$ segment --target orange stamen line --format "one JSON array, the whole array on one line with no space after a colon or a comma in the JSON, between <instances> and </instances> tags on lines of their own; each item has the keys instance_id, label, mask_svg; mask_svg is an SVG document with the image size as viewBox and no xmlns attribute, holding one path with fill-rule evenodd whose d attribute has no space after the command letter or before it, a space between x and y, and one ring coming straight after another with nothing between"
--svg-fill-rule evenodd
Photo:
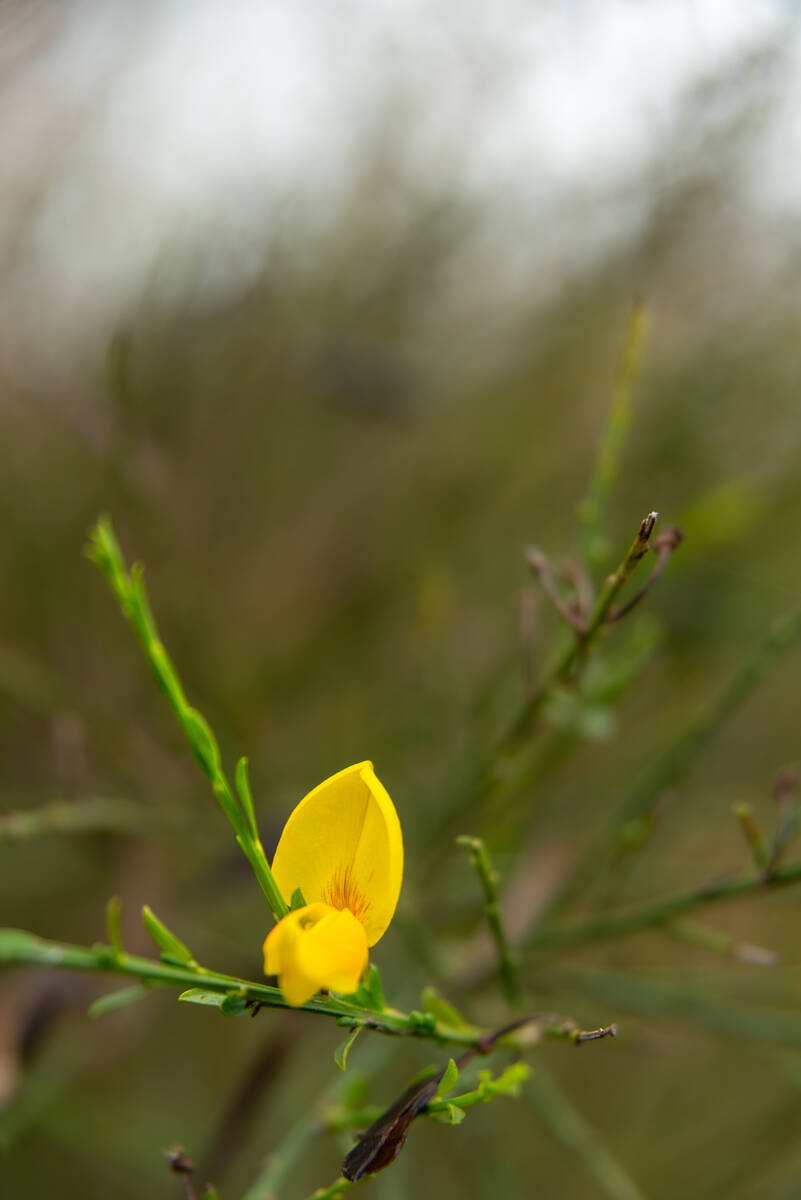
<instances>
[{"instance_id":1,"label":"orange stamen line","mask_svg":"<svg viewBox=\"0 0 801 1200\"><path fill-rule=\"evenodd\" d=\"M335 874L323 890L323 900L338 909L349 909L357 919L363 922L371 907L371 902L366 899L356 886L352 878L352 868L349 866Z\"/></svg>"}]
</instances>

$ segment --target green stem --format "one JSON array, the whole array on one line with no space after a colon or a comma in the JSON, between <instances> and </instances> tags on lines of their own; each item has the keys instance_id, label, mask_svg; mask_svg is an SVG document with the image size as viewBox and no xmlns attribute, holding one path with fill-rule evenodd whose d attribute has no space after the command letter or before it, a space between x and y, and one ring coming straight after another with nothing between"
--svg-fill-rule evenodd
<instances>
[{"instance_id":1,"label":"green stem","mask_svg":"<svg viewBox=\"0 0 801 1200\"><path fill-rule=\"evenodd\" d=\"M104 517L99 520L91 533L87 555L105 574L126 618L137 635L159 685L182 727L199 766L211 784L213 792L235 833L237 841L248 860L277 921L287 914L288 908L274 879L256 829L245 764L239 767L237 773L241 796L239 803L222 769L217 741L205 718L188 703L179 676L159 637L146 592L141 564L135 564L129 572L109 519Z\"/></svg>"},{"instance_id":2,"label":"green stem","mask_svg":"<svg viewBox=\"0 0 801 1200\"><path fill-rule=\"evenodd\" d=\"M11 812L0 817L0 844L52 834L107 832L139 833L149 828L169 823L156 810L122 799L93 797L73 802L54 801L34 810Z\"/></svg>"},{"instance_id":3,"label":"green stem","mask_svg":"<svg viewBox=\"0 0 801 1200\"><path fill-rule=\"evenodd\" d=\"M664 926L687 913L715 902L729 900L801 883L801 862L778 869L767 878L757 879L749 875L695 889L669 898L631 907L620 911L604 912L573 923L545 924L535 929L526 942L527 948L539 950L569 947L623 936L653 927Z\"/></svg>"},{"instance_id":4,"label":"green stem","mask_svg":"<svg viewBox=\"0 0 801 1200\"><path fill-rule=\"evenodd\" d=\"M780 1008L776 1004L744 1005L731 1002L728 988L725 997L710 995L708 981L694 983L684 978L680 982L621 972L581 968L558 968L548 974L549 986L560 991L585 996L596 1004L607 1005L647 1019L662 1017L672 1020L679 1018L711 1031L735 1038L801 1049L801 1016L794 996L790 1000L791 1007Z\"/></svg>"},{"instance_id":5,"label":"green stem","mask_svg":"<svg viewBox=\"0 0 801 1200\"><path fill-rule=\"evenodd\" d=\"M469 850L472 862L480 881L484 896L487 921L497 948L500 972L506 997L510 1005L514 1005L519 997L515 957L509 945L502 923L498 894L498 876L492 867L483 839L463 835L457 838L457 844Z\"/></svg>"},{"instance_id":6,"label":"green stem","mask_svg":"<svg viewBox=\"0 0 801 1200\"><path fill-rule=\"evenodd\" d=\"M635 824L645 824L652 815L657 802L666 789L673 786L684 776L698 753L705 747L760 683L770 668L801 636L801 608L774 622L762 643L742 665L711 704L694 717L667 750L649 764L625 796L602 834L591 843L550 905L547 915L548 919L563 911L585 893L591 882L605 872L630 837Z\"/></svg>"},{"instance_id":7,"label":"green stem","mask_svg":"<svg viewBox=\"0 0 801 1200\"><path fill-rule=\"evenodd\" d=\"M768 865L769 858L767 846L755 818L750 804L742 802L733 805L732 811L739 822L757 870L761 873L765 871Z\"/></svg>"},{"instance_id":8,"label":"green stem","mask_svg":"<svg viewBox=\"0 0 801 1200\"><path fill-rule=\"evenodd\" d=\"M334 1200L352 1187L357 1185L341 1176L338 1180L326 1188L318 1189L308 1197L308 1200Z\"/></svg>"},{"instance_id":9,"label":"green stem","mask_svg":"<svg viewBox=\"0 0 801 1200\"><path fill-rule=\"evenodd\" d=\"M641 523L634 540L617 570L608 577L591 616L587 629L581 635L575 634L536 691L526 698L506 731L489 754L473 769L469 781L461 780L446 803L434 831L430 835L432 844L437 844L437 835L452 827L456 819L469 819L492 793L498 781L504 761L514 756L529 739L534 721L556 686L572 678L583 666L591 649L599 639L606 625L616 599L647 552L657 516L651 512Z\"/></svg>"},{"instance_id":10,"label":"green stem","mask_svg":"<svg viewBox=\"0 0 801 1200\"><path fill-rule=\"evenodd\" d=\"M540 1063L527 1084L527 1092L532 1098L549 1129L564 1146L573 1153L582 1166L611 1200L644 1200L644 1195L613 1156L553 1077Z\"/></svg>"},{"instance_id":11,"label":"green stem","mask_svg":"<svg viewBox=\"0 0 801 1200\"><path fill-rule=\"evenodd\" d=\"M632 308L625 342L616 374L608 417L599 443L596 464L587 494L579 509L582 555L589 568L599 568L606 558L607 546L603 530L613 485L619 473L622 450L631 421L632 398L639 371L646 329L646 309L639 300Z\"/></svg>"},{"instance_id":12,"label":"green stem","mask_svg":"<svg viewBox=\"0 0 801 1200\"><path fill-rule=\"evenodd\" d=\"M90 948L49 941L20 930L0 928L0 965L36 965L82 971L103 972L134 977L144 983L168 985L225 995L233 992L238 999L266 1007L290 1009L278 988L218 973L204 968L148 959L115 950L111 946L97 945ZM515 1028L500 1038L497 1032L473 1026L456 1027L435 1019L429 1014L417 1012L406 1013L390 1008L376 1012L332 994L311 1000L295 1010L336 1018L337 1023L348 1028L363 1027L388 1036L407 1036L484 1052L489 1047L521 1048L530 1043L525 1034L533 1024L538 1025L543 1036L580 1041L585 1037L570 1019L554 1014L536 1014L515 1024Z\"/></svg>"},{"instance_id":13,"label":"green stem","mask_svg":"<svg viewBox=\"0 0 801 1200\"><path fill-rule=\"evenodd\" d=\"M319 1122L305 1115L297 1124L293 1126L278 1147L268 1158L263 1170L245 1194L242 1200L275 1200L277 1190L284 1180L287 1174L301 1156L319 1128Z\"/></svg>"},{"instance_id":14,"label":"green stem","mask_svg":"<svg viewBox=\"0 0 801 1200\"><path fill-rule=\"evenodd\" d=\"M603 630L616 600L649 548L649 543L658 515L652 512L642 520L634 540L616 571L608 576L599 596L587 627L583 634L572 639L539 689L526 700L497 747L498 757L514 752L528 738L532 722L555 685L568 680L583 661Z\"/></svg>"},{"instance_id":15,"label":"green stem","mask_svg":"<svg viewBox=\"0 0 801 1200\"><path fill-rule=\"evenodd\" d=\"M312 1140L321 1135L366 1128L383 1112L381 1108L354 1111L346 1102L348 1083L344 1077L340 1077L325 1088L267 1157L262 1170L242 1200L274 1200L287 1175L304 1153ZM392 1053L388 1043L372 1042L366 1059L360 1059L359 1074L366 1083Z\"/></svg>"},{"instance_id":16,"label":"green stem","mask_svg":"<svg viewBox=\"0 0 801 1200\"><path fill-rule=\"evenodd\" d=\"M669 923L665 928L670 935L682 942L754 965L764 967L776 967L780 961L779 955L774 951L751 943L744 942L730 934L709 927L692 920L680 919Z\"/></svg>"}]
</instances>

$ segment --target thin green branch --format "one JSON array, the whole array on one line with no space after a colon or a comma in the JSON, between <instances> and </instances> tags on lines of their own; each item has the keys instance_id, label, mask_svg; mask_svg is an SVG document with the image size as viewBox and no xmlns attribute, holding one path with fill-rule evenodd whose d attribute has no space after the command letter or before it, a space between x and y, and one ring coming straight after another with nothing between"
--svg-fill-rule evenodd
<instances>
[{"instance_id":1,"label":"thin green branch","mask_svg":"<svg viewBox=\"0 0 801 1200\"><path fill-rule=\"evenodd\" d=\"M585 893L595 879L609 870L611 863L631 841L634 834L648 825L660 796L686 774L698 753L710 742L728 720L747 699L782 655L801 638L801 607L794 612L774 621L767 635L751 656L745 661L715 698L691 720L667 749L648 764L625 796L600 836L592 841L551 903L547 915L548 919L565 910Z\"/></svg>"},{"instance_id":2,"label":"thin green branch","mask_svg":"<svg viewBox=\"0 0 801 1200\"><path fill-rule=\"evenodd\" d=\"M56 800L34 810L10 812L0 816L0 844L54 834L78 834L100 832L139 833L168 823L163 814L130 801L114 798L93 797L72 802Z\"/></svg>"},{"instance_id":3,"label":"thin green branch","mask_svg":"<svg viewBox=\"0 0 801 1200\"><path fill-rule=\"evenodd\" d=\"M261 1171L242 1200L274 1200L286 1177L314 1139L324 1134L337 1134L367 1128L383 1110L375 1108L368 1110L352 1106L361 1096L354 1095L352 1077L338 1076L307 1106L297 1122L291 1126L280 1142L265 1158ZM359 1079L366 1086L367 1082L392 1053L390 1043L374 1041L359 1062Z\"/></svg>"},{"instance_id":4,"label":"thin green branch","mask_svg":"<svg viewBox=\"0 0 801 1200\"><path fill-rule=\"evenodd\" d=\"M801 818L801 810L795 797L799 782L799 773L797 768L791 767L783 770L774 784L773 793L779 807L779 818L777 830L773 839L765 872L769 876L777 868L796 832Z\"/></svg>"},{"instance_id":5,"label":"thin green branch","mask_svg":"<svg viewBox=\"0 0 801 1200\"><path fill-rule=\"evenodd\" d=\"M774 951L767 948L742 941L730 934L701 924L694 920L680 919L671 922L663 928L677 940L753 965L767 968L777 966L780 960L779 955Z\"/></svg>"},{"instance_id":6,"label":"thin green branch","mask_svg":"<svg viewBox=\"0 0 801 1200\"><path fill-rule=\"evenodd\" d=\"M248 860L277 921L289 910L274 880L256 829L245 764L240 764L236 775L241 797L238 802L222 768L217 741L205 718L188 703L178 674L161 640L148 602L141 564L134 564L129 572L108 518L103 516L92 530L87 555L105 574L126 618L135 630L158 683L182 727L199 766L210 782L215 795L235 833L237 841Z\"/></svg>"},{"instance_id":7,"label":"thin green branch","mask_svg":"<svg viewBox=\"0 0 801 1200\"><path fill-rule=\"evenodd\" d=\"M729 987L724 995L710 995L708 978L695 983L682 976L680 981L591 968L567 967L548 971L548 987L588 997L593 1003L610 1006L646 1018L664 1017L670 1020L680 1019L725 1036L801 1049L801 1014L793 996L790 1002L792 1007L781 1008L776 1005L731 1003Z\"/></svg>"},{"instance_id":8,"label":"thin green branch","mask_svg":"<svg viewBox=\"0 0 801 1200\"><path fill-rule=\"evenodd\" d=\"M118 956L123 950L122 932L121 921L122 906L120 898L115 896L109 899L106 906L106 926L109 943L113 953Z\"/></svg>"},{"instance_id":9,"label":"thin green branch","mask_svg":"<svg viewBox=\"0 0 801 1200\"><path fill-rule=\"evenodd\" d=\"M509 944L503 927L498 894L498 875L492 867L483 839L463 835L457 838L457 844L469 851L473 865L478 875L484 896L486 919L497 948L500 972L506 997L510 1005L514 1005L519 997L516 967L516 957Z\"/></svg>"},{"instance_id":10,"label":"thin green branch","mask_svg":"<svg viewBox=\"0 0 801 1200\"><path fill-rule=\"evenodd\" d=\"M652 548L656 555L656 560L652 568L651 573L639 590L624 604L611 610L607 619L609 623L616 622L628 615L645 597L661 576L673 553L683 541L683 532L676 526L667 526L653 539Z\"/></svg>"},{"instance_id":11,"label":"thin green branch","mask_svg":"<svg viewBox=\"0 0 801 1200\"><path fill-rule=\"evenodd\" d=\"M647 324L647 312L642 302L638 301L632 307L625 342L616 373L608 417L599 443L595 467L586 496L578 509L583 559L589 568L600 568L608 555L608 543L603 531L613 486L619 474L621 456L631 421L632 399L639 372Z\"/></svg>"},{"instance_id":12,"label":"thin green branch","mask_svg":"<svg viewBox=\"0 0 801 1200\"><path fill-rule=\"evenodd\" d=\"M525 698L507 729L495 746L474 769L469 783L463 780L457 785L438 822L438 831L451 827L456 819L464 820L470 817L493 792L506 761L517 753L529 739L534 721L557 686L571 680L583 667L591 650L600 638L609 621L615 602L648 550L657 517L652 511L641 522L635 538L617 569L607 579L585 629L580 633L574 632L570 640L539 686ZM432 834L432 844L438 840Z\"/></svg>"},{"instance_id":13,"label":"thin green branch","mask_svg":"<svg viewBox=\"0 0 801 1200\"><path fill-rule=\"evenodd\" d=\"M316 1119L311 1115L306 1115L290 1129L285 1138L268 1158L260 1175L245 1195L243 1200L275 1200L277 1190L292 1167L316 1135L327 1131L360 1129L371 1125L385 1114L384 1109L353 1110L340 1105L340 1110L335 1110L322 1119ZM453 1109L464 1110L480 1104L486 1104L500 1096L517 1096L532 1071L528 1065L520 1061L510 1064L494 1079L490 1071L481 1071L475 1088L458 1096L446 1096L458 1078L458 1070L452 1060L448 1068L454 1073L450 1088L440 1083L437 1089L437 1096L422 1107L416 1116L427 1116L446 1123L458 1123L459 1115L453 1113Z\"/></svg>"},{"instance_id":14,"label":"thin green branch","mask_svg":"<svg viewBox=\"0 0 801 1200\"><path fill-rule=\"evenodd\" d=\"M286 1176L307 1148L309 1143L320 1128L319 1121L304 1115L291 1129L273 1153L269 1155L260 1174L244 1195L243 1200L275 1200L279 1186L283 1183Z\"/></svg>"},{"instance_id":15,"label":"thin green branch","mask_svg":"<svg viewBox=\"0 0 801 1200\"><path fill-rule=\"evenodd\" d=\"M538 690L525 701L497 747L496 754L502 756L515 750L528 738L532 722L555 685L570 679L585 659L590 649L599 638L619 595L648 551L650 539L657 521L657 513L651 512L641 522L634 540L616 571L608 576L597 600L586 630L572 639Z\"/></svg>"},{"instance_id":16,"label":"thin green branch","mask_svg":"<svg viewBox=\"0 0 801 1200\"><path fill-rule=\"evenodd\" d=\"M769 860L769 851L750 804L742 802L734 804L731 810L740 824L742 831L755 865L760 874L764 873L768 866Z\"/></svg>"},{"instance_id":17,"label":"thin green branch","mask_svg":"<svg viewBox=\"0 0 801 1200\"><path fill-rule=\"evenodd\" d=\"M464 1110L477 1105L489 1103L498 1096L518 1096L524 1083L530 1079L531 1069L525 1062L514 1062L505 1068L497 1077L493 1078L490 1071L481 1071L476 1087L467 1092L456 1095L444 1095L429 1102L421 1115L428 1116L445 1112L452 1107Z\"/></svg>"},{"instance_id":18,"label":"thin green branch","mask_svg":"<svg viewBox=\"0 0 801 1200\"><path fill-rule=\"evenodd\" d=\"M755 878L749 875L703 886L669 898L630 907L622 910L599 913L573 923L548 923L538 927L531 933L526 942L527 949L538 950L570 947L625 936L645 929L667 925L688 913L716 902L734 899L794 885L801 882L801 862L779 869L766 878Z\"/></svg>"},{"instance_id":19,"label":"thin green branch","mask_svg":"<svg viewBox=\"0 0 801 1200\"><path fill-rule=\"evenodd\" d=\"M526 1089L552 1133L575 1157L580 1164L611 1200L645 1200L644 1194L636 1185L546 1068L540 1063L530 1079Z\"/></svg>"},{"instance_id":20,"label":"thin green branch","mask_svg":"<svg viewBox=\"0 0 801 1200\"><path fill-rule=\"evenodd\" d=\"M171 958L157 961L118 951L111 946L97 945L90 948L49 941L20 930L0 928L0 965L35 965L74 970L116 974L133 977L145 984L169 985L189 990L188 1000L204 1003L219 995L225 998L223 1011L233 1015L261 1007L286 1009L290 1007L278 988L179 963ZM532 1028L541 1036L579 1042L599 1036L598 1031L581 1031L571 1019L553 1013L540 1013L522 1018L500 1033L470 1025L452 1026L428 1013L413 1011L406 1013L390 1008L377 1012L338 996L329 995L314 999L292 1011L302 1011L335 1018L338 1025L350 1028L363 1027L385 1035L412 1037L461 1047L483 1053L496 1046L521 1049L530 1044Z\"/></svg>"},{"instance_id":21,"label":"thin green branch","mask_svg":"<svg viewBox=\"0 0 801 1200\"><path fill-rule=\"evenodd\" d=\"M315 1190L308 1198L308 1200L334 1200L352 1187L357 1184L342 1177L327 1187Z\"/></svg>"}]
</instances>

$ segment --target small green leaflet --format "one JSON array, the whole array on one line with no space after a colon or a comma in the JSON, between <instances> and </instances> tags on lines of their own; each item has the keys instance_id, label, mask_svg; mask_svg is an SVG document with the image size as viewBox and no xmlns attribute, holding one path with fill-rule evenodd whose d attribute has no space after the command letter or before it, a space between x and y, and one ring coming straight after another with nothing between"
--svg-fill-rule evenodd
<instances>
[{"instance_id":1,"label":"small green leaflet","mask_svg":"<svg viewBox=\"0 0 801 1200\"><path fill-rule=\"evenodd\" d=\"M211 992L197 988L193 988L185 991L178 996L178 1000L196 1004L210 1006L220 1008L225 998L225 993Z\"/></svg>"},{"instance_id":2,"label":"small green leaflet","mask_svg":"<svg viewBox=\"0 0 801 1200\"><path fill-rule=\"evenodd\" d=\"M453 1090L457 1083L459 1078L459 1070L453 1058L450 1058L437 1088L436 1098L441 1098L447 1095Z\"/></svg>"},{"instance_id":3,"label":"small green leaflet","mask_svg":"<svg viewBox=\"0 0 801 1200\"><path fill-rule=\"evenodd\" d=\"M239 1016L251 1012L253 1002L248 1000L246 993L241 990L233 990L226 992L212 992L199 988L192 988L180 994L178 998L181 1001L218 1008L223 1015L230 1016Z\"/></svg>"},{"instance_id":4,"label":"small green leaflet","mask_svg":"<svg viewBox=\"0 0 801 1200\"><path fill-rule=\"evenodd\" d=\"M289 909L290 912L295 911L306 906L306 901L300 888L296 888L293 892L291 898Z\"/></svg>"},{"instance_id":5,"label":"small green leaflet","mask_svg":"<svg viewBox=\"0 0 801 1200\"><path fill-rule=\"evenodd\" d=\"M339 1045L334 1053L334 1060L339 1069L344 1072L347 1066L347 1061L350 1050L362 1030L362 1026L356 1026L346 1040Z\"/></svg>"},{"instance_id":6,"label":"small green leaflet","mask_svg":"<svg viewBox=\"0 0 801 1200\"><path fill-rule=\"evenodd\" d=\"M183 943L158 919L149 906L145 905L142 910L143 921L148 932L153 940L164 954L168 956L170 960L175 961L182 965L196 967L197 964L187 946Z\"/></svg>"}]
</instances>

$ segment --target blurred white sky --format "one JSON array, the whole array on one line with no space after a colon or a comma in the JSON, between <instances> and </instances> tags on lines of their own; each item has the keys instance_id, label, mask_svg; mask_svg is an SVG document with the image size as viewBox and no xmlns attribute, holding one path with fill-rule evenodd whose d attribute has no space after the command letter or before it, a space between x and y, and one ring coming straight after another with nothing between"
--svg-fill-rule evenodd
<instances>
[{"instance_id":1,"label":"blurred white sky","mask_svg":"<svg viewBox=\"0 0 801 1200\"><path fill-rule=\"evenodd\" d=\"M453 0L191 0L63 0L58 6L38 0L0 0L0 167L0 250L6 282L0 315L6 348L31 348L45 333L59 344L88 325L107 331L150 276L164 249L205 230L210 280L222 286L247 274L255 245L288 215L318 221L335 216L368 145L401 162L405 173L431 189L460 189L514 226L514 211L556 222L578 195L625 195L658 146L670 135L688 90L772 39L784 45L766 81L782 98L762 140L748 200L773 219L798 205L801 131L798 121L801 54L793 7L764 0L575 0L536 3ZM575 229L575 253L614 234L615 220L638 220L637 208L617 199L610 214L599 202L597 228Z\"/></svg>"}]
</instances>

